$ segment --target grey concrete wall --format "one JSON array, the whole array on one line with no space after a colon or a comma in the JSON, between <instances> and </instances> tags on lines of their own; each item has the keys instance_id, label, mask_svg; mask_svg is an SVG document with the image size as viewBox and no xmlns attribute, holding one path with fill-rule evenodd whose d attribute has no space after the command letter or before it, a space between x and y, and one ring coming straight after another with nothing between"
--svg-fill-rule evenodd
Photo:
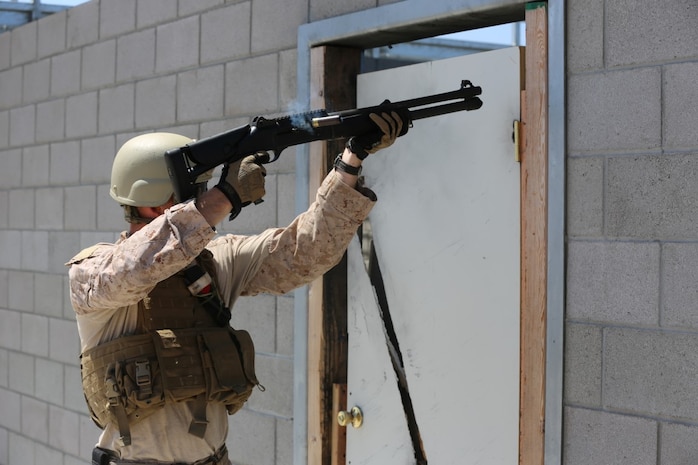
<instances>
[{"instance_id":1,"label":"grey concrete wall","mask_svg":"<svg viewBox=\"0 0 698 465\"><path fill-rule=\"evenodd\" d=\"M101 240L112 241L125 226L121 210L108 195L111 160L120 144L137 133L166 129L199 139L248 122L252 116L288 113L296 97L297 28L300 24L379 5L391 1L295 0L97 0L0 34L0 292L0 465L86 464L99 432L87 415L80 387L78 335L67 293L65 262L79 250ZM235 307L233 324L250 330L256 342L258 375L267 393L255 393L244 410L230 419L229 447L235 463L260 465L293 463L293 296L245 298ZM294 214L295 152L289 149L278 162L268 167L266 202L246 210L233 224L221 226L221 232L254 233L266 227L289 224Z\"/></svg>"},{"instance_id":2,"label":"grey concrete wall","mask_svg":"<svg viewBox=\"0 0 698 465\"><path fill-rule=\"evenodd\" d=\"M698 281L698 155L698 87L694 79L698 73L698 4L692 0L657 2L646 0L582 0L567 2L567 262L565 373L564 464L644 464L673 465L694 463L698 457Z\"/></svg>"}]
</instances>

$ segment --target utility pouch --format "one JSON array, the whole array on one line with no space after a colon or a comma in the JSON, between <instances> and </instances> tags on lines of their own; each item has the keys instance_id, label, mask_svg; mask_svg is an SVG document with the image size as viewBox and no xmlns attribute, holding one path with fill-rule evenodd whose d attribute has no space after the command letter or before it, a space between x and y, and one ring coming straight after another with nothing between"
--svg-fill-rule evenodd
<instances>
[{"instance_id":1,"label":"utility pouch","mask_svg":"<svg viewBox=\"0 0 698 465\"><path fill-rule=\"evenodd\" d=\"M145 334L124 337L101 345L84 353L81 364L85 396L95 423L102 428L110 421L118 424L121 431L125 419L131 424L148 416L165 403L200 401L223 403L230 414L237 412L251 395L253 388L259 384L255 374L254 359L255 355L253 343L247 331L216 327L158 330Z\"/></svg>"}]
</instances>

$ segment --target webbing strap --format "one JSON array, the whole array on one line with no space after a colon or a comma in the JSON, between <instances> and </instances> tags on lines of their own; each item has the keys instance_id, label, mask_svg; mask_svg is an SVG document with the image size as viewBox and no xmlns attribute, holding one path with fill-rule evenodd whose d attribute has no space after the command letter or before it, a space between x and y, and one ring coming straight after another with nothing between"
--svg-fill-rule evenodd
<instances>
[{"instance_id":1,"label":"webbing strap","mask_svg":"<svg viewBox=\"0 0 698 465\"><path fill-rule=\"evenodd\" d=\"M109 404L109 410L116 419L119 430L124 447L131 444L131 437L128 419L125 408L118 394L118 389L113 379L106 379L107 393L107 397Z\"/></svg>"},{"instance_id":2,"label":"webbing strap","mask_svg":"<svg viewBox=\"0 0 698 465\"><path fill-rule=\"evenodd\" d=\"M193 417L188 430L188 433L203 439L208 423L206 416L206 408L207 404L206 399L206 395L203 393L196 397L193 401L188 402L189 407Z\"/></svg>"}]
</instances>

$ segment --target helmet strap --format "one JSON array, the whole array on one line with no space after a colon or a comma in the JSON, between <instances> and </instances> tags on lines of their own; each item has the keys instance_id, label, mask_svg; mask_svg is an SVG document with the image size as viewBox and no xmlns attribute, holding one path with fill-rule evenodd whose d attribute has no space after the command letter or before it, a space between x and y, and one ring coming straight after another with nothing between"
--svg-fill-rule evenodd
<instances>
[{"instance_id":1,"label":"helmet strap","mask_svg":"<svg viewBox=\"0 0 698 465\"><path fill-rule=\"evenodd\" d=\"M137 207L126 205L121 205L124 209L124 217L125 221L131 224L147 224L151 222L154 218L145 218L140 215Z\"/></svg>"}]
</instances>

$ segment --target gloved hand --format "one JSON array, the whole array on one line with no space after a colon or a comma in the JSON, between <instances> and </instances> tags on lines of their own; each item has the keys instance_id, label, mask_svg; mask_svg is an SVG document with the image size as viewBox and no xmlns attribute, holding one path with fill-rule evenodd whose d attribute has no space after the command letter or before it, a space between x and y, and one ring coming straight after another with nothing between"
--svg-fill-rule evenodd
<instances>
[{"instance_id":1,"label":"gloved hand","mask_svg":"<svg viewBox=\"0 0 698 465\"><path fill-rule=\"evenodd\" d=\"M266 168L261 164L269 159L269 155L265 152L260 152L256 154L248 156L232 164L224 164L220 180L216 187L224 193L233 206L231 213L230 220L236 217L240 212L242 208L252 203L259 204L264 200L262 198L265 194L265 184Z\"/></svg>"},{"instance_id":2,"label":"gloved hand","mask_svg":"<svg viewBox=\"0 0 698 465\"><path fill-rule=\"evenodd\" d=\"M399 115L394 111L389 114L385 112L380 114L372 113L368 116L378 127L380 131L373 132L359 136L351 137L348 141L346 146L359 158L363 160L369 155L392 145L402 130L403 122Z\"/></svg>"}]
</instances>

